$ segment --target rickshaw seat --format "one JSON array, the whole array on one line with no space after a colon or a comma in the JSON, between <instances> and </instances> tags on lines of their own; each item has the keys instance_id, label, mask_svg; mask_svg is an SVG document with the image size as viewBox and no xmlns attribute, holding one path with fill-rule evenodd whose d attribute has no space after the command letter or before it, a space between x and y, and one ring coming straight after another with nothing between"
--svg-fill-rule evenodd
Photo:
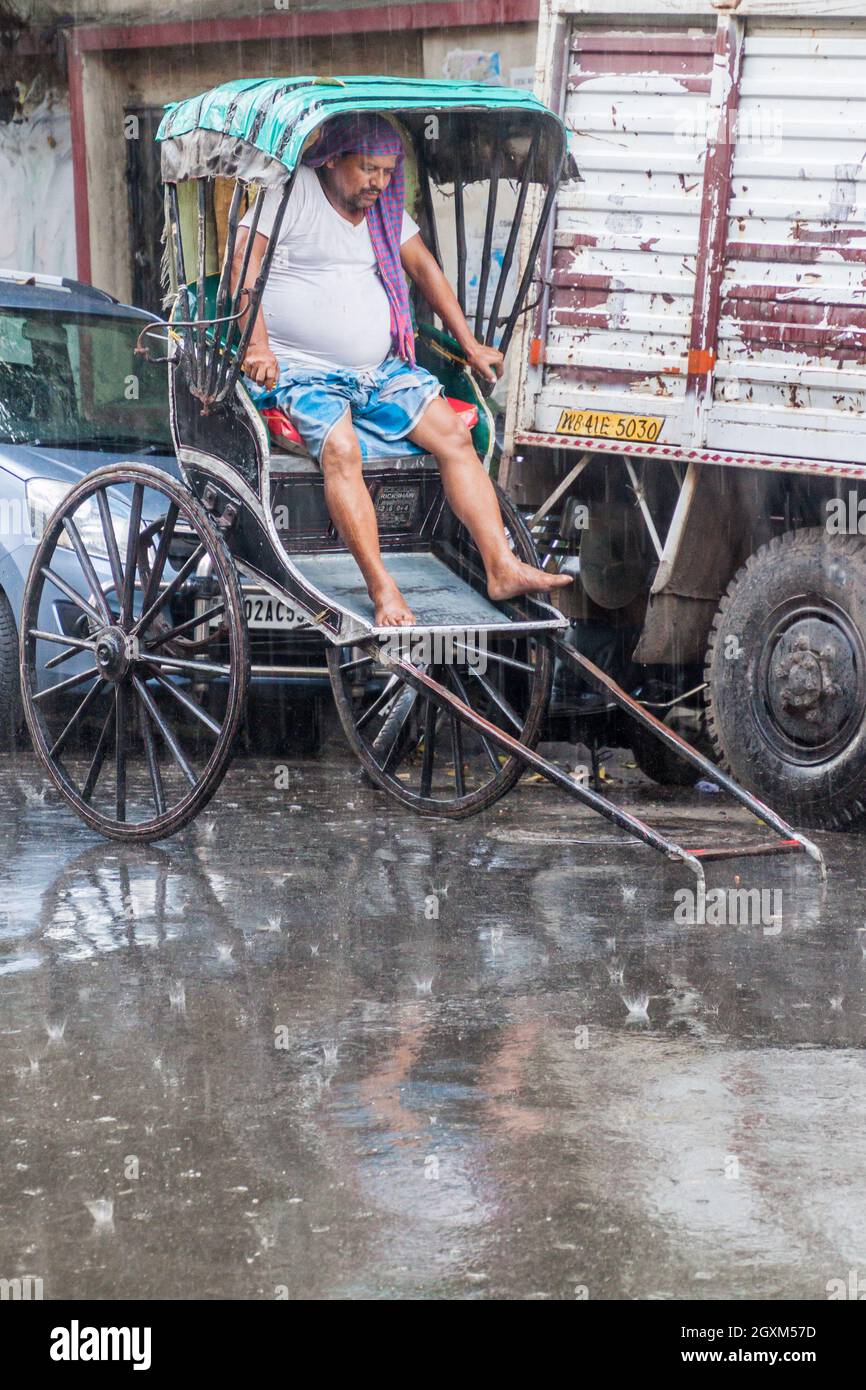
<instances>
[{"instance_id":1,"label":"rickshaw seat","mask_svg":"<svg viewBox=\"0 0 866 1390\"><path fill-rule=\"evenodd\" d=\"M303 448L303 440L287 413L279 407L265 408L261 413L267 424L270 435L274 442L285 447L298 446ZM478 407L472 403L446 396L445 400L455 413L461 417L470 430L474 427L478 420Z\"/></svg>"}]
</instances>

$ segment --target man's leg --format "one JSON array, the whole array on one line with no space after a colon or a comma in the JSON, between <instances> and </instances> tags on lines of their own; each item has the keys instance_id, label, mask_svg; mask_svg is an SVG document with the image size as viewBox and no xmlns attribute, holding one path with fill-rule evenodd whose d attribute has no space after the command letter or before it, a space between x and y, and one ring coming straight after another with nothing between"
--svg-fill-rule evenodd
<instances>
[{"instance_id":1,"label":"man's leg","mask_svg":"<svg viewBox=\"0 0 866 1390\"><path fill-rule=\"evenodd\" d=\"M363 478L360 447L349 411L331 430L321 456L326 502L333 523L361 570L374 606L376 626L398 626L413 623L414 616L382 563L375 509Z\"/></svg>"},{"instance_id":2,"label":"man's leg","mask_svg":"<svg viewBox=\"0 0 866 1390\"><path fill-rule=\"evenodd\" d=\"M449 503L455 514L466 525L477 545L485 567L489 594L492 599L504 599L526 593L551 590L571 584L571 576L546 573L520 561L509 547L495 490L474 449L467 427L441 396L434 399L409 437L436 457Z\"/></svg>"}]
</instances>

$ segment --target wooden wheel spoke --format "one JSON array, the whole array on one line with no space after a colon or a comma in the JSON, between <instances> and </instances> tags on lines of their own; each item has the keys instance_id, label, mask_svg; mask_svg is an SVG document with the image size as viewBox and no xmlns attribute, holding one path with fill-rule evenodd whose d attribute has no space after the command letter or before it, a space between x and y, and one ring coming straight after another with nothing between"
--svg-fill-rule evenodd
<instances>
[{"instance_id":1,"label":"wooden wheel spoke","mask_svg":"<svg viewBox=\"0 0 866 1390\"><path fill-rule=\"evenodd\" d=\"M501 765L494 749L487 738L478 731L484 751L492 770L498 774ZM471 707L471 702L467 691L455 668L450 668L449 674L456 693L463 702Z\"/></svg>"},{"instance_id":2,"label":"wooden wheel spoke","mask_svg":"<svg viewBox=\"0 0 866 1390\"><path fill-rule=\"evenodd\" d=\"M488 661L492 660L498 663L523 672L531 676L535 673L535 665L490 650L489 645L484 655ZM472 654L471 650L462 644L455 642L454 645L456 649Z\"/></svg>"},{"instance_id":3,"label":"wooden wheel spoke","mask_svg":"<svg viewBox=\"0 0 866 1390\"><path fill-rule=\"evenodd\" d=\"M354 659L348 662L340 664L339 668L340 672L348 672L356 669L366 664L375 663L376 657L367 655L361 658Z\"/></svg>"},{"instance_id":4,"label":"wooden wheel spoke","mask_svg":"<svg viewBox=\"0 0 866 1390\"><path fill-rule=\"evenodd\" d=\"M144 488L142 483L136 482L133 488L133 497L130 515L126 554L126 558L121 596L121 607L120 618L122 627L126 630L132 619L134 588Z\"/></svg>"},{"instance_id":5,"label":"wooden wheel spoke","mask_svg":"<svg viewBox=\"0 0 866 1390\"><path fill-rule=\"evenodd\" d=\"M169 602L197 565L205 552L205 545L201 542L191 554L172 580L153 600L149 607L143 610L141 614L134 624L131 631L133 636L137 636L141 631L145 630L157 612Z\"/></svg>"},{"instance_id":6,"label":"wooden wheel spoke","mask_svg":"<svg viewBox=\"0 0 866 1390\"><path fill-rule=\"evenodd\" d=\"M395 696L398 683L397 677L391 676L383 689L363 714L356 720L356 726L359 731L365 727L367 723L383 710Z\"/></svg>"},{"instance_id":7,"label":"wooden wheel spoke","mask_svg":"<svg viewBox=\"0 0 866 1390\"><path fill-rule=\"evenodd\" d=\"M454 712L450 710L448 712L450 725L452 758L454 763L455 779L455 785L458 797L464 797L466 790L463 763L463 752L462 729L460 721Z\"/></svg>"},{"instance_id":8,"label":"wooden wheel spoke","mask_svg":"<svg viewBox=\"0 0 866 1390\"><path fill-rule=\"evenodd\" d=\"M231 666L174 657L170 655L157 655L148 650L139 654L139 661L146 665L168 670L175 670L201 676L214 676L231 677Z\"/></svg>"},{"instance_id":9,"label":"wooden wheel spoke","mask_svg":"<svg viewBox=\"0 0 866 1390\"><path fill-rule=\"evenodd\" d=\"M154 670L153 677L162 688L166 689L183 708L197 719L215 736L219 736L222 727L207 714L197 702L184 691L162 676L160 672Z\"/></svg>"},{"instance_id":10,"label":"wooden wheel spoke","mask_svg":"<svg viewBox=\"0 0 866 1390\"><path fill-rule=\"evenodd\" d=\"M133 684L150 717L187 781L194 787L198 780L195 773L189 764L173 732L162 716L145 685L138 677L133 676Z\"/></svg>"},{"instance_id":11,"label":"wooden wheel spoke","mask_svg":"<svg viewBox=\"0 0 866 1390\"><path fill-rule=\"evenodd\" d=\"M103 621L106 625L110 625L112 621L112 615L94 567L71 515L63 516L63 526L71 542L94 601L100 612Z\"/></svg>"},{"instance_id":12,"label":"wooden wheel spoke","mask_svg":"<svg viewBox=\"0 0 866 1390\"><path fill-rule=\"evenodd\" d=\"M34 702L39 702L49 697L55 697L81 684L85 681L97 677L101 678L98 668L94 667L86 671L73 676L55 685L49 686L33 695Z\"/></svg>"},{"instance_id":13,"label":"wooden wheel spoke","mask_svg":"<svg viewBox=\"0 0 866 1390\"><path fill-rule=\"evenodd\" d=\"M107 683L100 677L94 685L88 691L50 750L51 758L57 758L67 742L73 731Z\"/></svg>"},{"instance_id":14,"label":"wooden wheel spoke","mask_svg":"<svg viewBox=\"0 0 866 1390\"><path fill-rule=\"evenodd\" d=\"M504 695L476 669L472 667L468 667L469 674L476 680L492 704L512 725L519 733L522 729L524 722Z\"/></svg>"},{"instance_id":15,"label":"wooden wheel spoke","mask_svg":"<svg viewBox=\"0 0 866 1390\"><path fill-rule=\"evenodd\" d=\"M117 696L117 690L115 686L114 697L105 719L81 794L82 800L86 803L90 802L106 757L108 737L111 726L115 716Z\"/></svg>"},{"instance_id":16,"label":"wooden wheel spoke","mask_svg":"<svg viewBox=\"0 0 866 1390\"><path fill-rule=\"evenodd\" d=\"M116 595L119 603L123 590L123 574L115 530L108 500L104 489L100 488L96 494L96 499L98 508Z\"/></svg>"},{"instance_id":17,"label":"wooden wheel spoke","mask_svg":"<svg viewBox=\"0 0 866 1390\"><path fill-rule=\"evenodd\" d=\"M146 610L150 605L157 592L164 570L180 509L176 503L172 502L167 510L155 556L153 568L146 582L142 604L142 609Z\"/></svg>"},{"instance_id":18,"label":"wooden wheel spoke","mask_svg":"<svg viewBox=\"0 0 866 1390\"><path fill-rule=\"evenodd\" d=\"M47 566L40 566L41 575L52 583L90 618L95 622L98 628L102 628L105 624L99 612L90 604L60 576Z\"/></svg>"},{"instance_id":19,"label":"wooden wheel spoke","mask_svg":"<svg viewBox=\"0 0 866 1390\"><path fill-rule=\"evenodd\" d=\"M431 789L435 755L436 733L438 710L432 700L428 699L425 704L422 767L421 772L420 795L424 797L429 797Z\"/></svg>"},{"instance_id":20,"label":"wooden wheel spoke","mask_svg":"<svg viewBox=\"0 0 866 1390\"><path fill-rule=\"evenodd\" d=\"M64 634L54 633L31 627L28 631L29 637L39 640L44 640L54 644L62 645L66 650L46 661L45 666L46 670L55 668L72 658L81 650L95 651L95 641L69 637Z\"/></svg>"},{"instance_id":21,"label":"wooden wheel spoke","mask_svg":"<svg viewBox=\"0 0 866 1390\"><path fill-rule=\"evenodd\" d=\"M212 618L220 615L225 612L225 603L221 601L203 613L174 626L159 634L156 639L148 644L147 651L151 652L168 642L199 626L209 623Z\"/></svg>"},{"instance_id":22,"label":"wooden wheel spoke","mask_svg":"<svg viewBox=\"0 0 866 1390\"><path fill-rule=\"evenodd\" d=\"M164 815L166 808L164 789L162 779L149 711L138 696L139 716L146 758L156 812L158 816Z\"/></svg>"},{"instance_id":23,"label":"wooden wheel spoke","mask_svg":"<svg viewBox=\"0 0 866 1390\"><path fill-rule=\"evenodd\" d=\"M115 754L116 776L116 819L121 822L126 821L127 765L127 700L128 690L126 684L122 682L116 686L115 715Z\"/></svg>"}]
</instances>

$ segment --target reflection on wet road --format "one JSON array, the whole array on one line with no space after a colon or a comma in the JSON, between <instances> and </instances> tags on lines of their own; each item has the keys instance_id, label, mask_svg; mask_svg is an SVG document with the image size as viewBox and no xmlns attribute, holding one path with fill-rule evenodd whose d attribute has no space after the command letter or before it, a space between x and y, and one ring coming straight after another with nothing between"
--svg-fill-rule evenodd
<instances>
[{"instance_id":1,"label":"reflection on wet road","mask_svg":"<svg viewBox=\"0 0 866 1390\"><path fill-rule=\"evenodd\" d=\"M831 874L824 893L809 861L784 858L718 866L710 882L782 892L761 922L687 926L675 920L675 893L693 878L531 782L484 816L459 825L415 818L360 784L354 764L298 764L280 792L267 761L237 760L210 811L184 835L159 847L128 848L97 840L47 793L30 759L0 759L0 1084L3 1090L0 1183L0 1276L39 1275L49 1297L825 1298L827 1280L866 1266L866 1210L860 1198L866 1093L866 955L858 836L820 836ZM755 824L721 798L688 793L657 806L647 785L628 803L694 843L755 832Z\"/></svg>"}]
</instances>

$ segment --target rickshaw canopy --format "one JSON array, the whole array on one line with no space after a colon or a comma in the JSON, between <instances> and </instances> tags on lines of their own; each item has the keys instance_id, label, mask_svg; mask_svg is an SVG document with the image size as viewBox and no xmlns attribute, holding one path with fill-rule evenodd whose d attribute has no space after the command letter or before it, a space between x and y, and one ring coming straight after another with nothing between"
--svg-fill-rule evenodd
<instances>
[{"instance_id":1,"label":"rickshaw canopy","mask_svg":"<svg viewBox=\"0 0 866 1390\"><path fill-rule=\"evenodd\" d=\"M397 115L416 137L426 136L435 147L431 171L438 183L448 180L448 149L460 144L462 177L467 180L489 176L489 139L494 129L515 142L518 165L521 136L541 130L530 179L546 183L558 177L567 148L566 130L561 120L529 91L470 82L374 76L298 77L238 80L224 83L198 96L168 105L156 137L162 148L162 178L167 183L214 177L236 178L276 187L290 177L308 140L323 122L339 114L366 110ZM427 116L435 115L445 122L445 130L424 130Z\"/></svg>"}]
</instances>

